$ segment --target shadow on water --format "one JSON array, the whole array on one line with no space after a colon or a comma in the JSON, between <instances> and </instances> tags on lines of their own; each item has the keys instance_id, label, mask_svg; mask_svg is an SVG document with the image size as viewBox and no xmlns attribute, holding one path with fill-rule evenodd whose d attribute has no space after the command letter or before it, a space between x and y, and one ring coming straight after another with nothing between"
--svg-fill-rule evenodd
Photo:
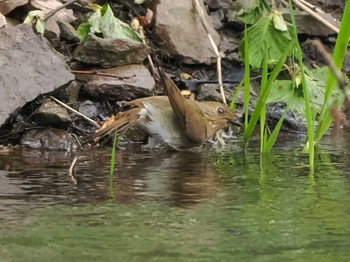
<instances>
[{"instance_id":1,"label":"shadow on water","mask_svg":"<svg viewBox=\"0 0 350 262\"><path fill-rule=\"evenodd\" d=\"M0 151L0 256L5 261L87 261L91 260L112 261L120 260L145 261L156 259L171 261L229 261L233 259L250 261L255 260L279 261L288 259L306 261L318 259L344 261L350 260L350 205L350 168L348 164L350 139L346 137L325 140L317 152L315 174L310 177L307 164L309 158L301 152L304 137L286 136L280 139L272 153L263 156L259 154L258 142L253 141L245 152L242 141L234 141L222 149L206 148L197 153L179 152L155 152L141 151L137 145L117 152L116 171L112 186L114 196L110 194L109 171L110 149L78 153L79 158L75 174L77 185L73 183L67 173L74 155L61 152L26 150Z\"/></svg>"}]
</instances>

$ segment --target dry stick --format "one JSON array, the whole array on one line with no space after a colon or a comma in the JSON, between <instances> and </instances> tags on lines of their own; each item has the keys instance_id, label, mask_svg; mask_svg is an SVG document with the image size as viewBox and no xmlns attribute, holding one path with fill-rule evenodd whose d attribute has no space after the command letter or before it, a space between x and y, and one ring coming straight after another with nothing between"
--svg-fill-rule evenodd
<instances>
[{"instance_id":1,"label":"dry stick","mask_svg":"<svg viewBox=\"0 0 350 262\"><path fill-rule=\"evenodd\" d=\"M86 71L82 70L84 71L78 70L70 70L71 73L76 74L83 74L96 75L110 77L116 78L120 80L129 79L136 76L135 74L131 76L127 76L123 77L117 76L113 74L108 73L104 73L95 71Z\"/></svg>"},{"instance_id":2,"label":"dry stick","mask_svg":"<svg viewBox=\"0 0 350 262\"><path fill-rule=\"evenodd\" d=\"M316 19L332 30L337 33L339 33L339 28L338 28L323 18L311 9L304 4L302 3L298 0L293 0L294 3L300 8L308 13Z\"/></svg>"},{"instance_id":3,"label":"dry stick","mask_svg":"<svg viewBox=\"0 0 350 262\"><path fill-rule=\"evenodd\" d=\"M151 68L151 71L153 77L155 74L155 69L153 61L151 56L150 53L147 57L149 64ZM143 43L146 44L144 30L142 26L140 25L139 29L138 30L139 34L141 35L143 39L142 40Z\"/></svg>"},{"instance_id":4,"label":"dry stick","mask_svg":"<svg viewBox=\"0 0 350 262\"><path fill-rule=\"evenodd\" d=\"M71 4L74 4L72 3L79 1L77 0L71 0L64 4L51 11L46 15L45 16L44 22L45 21L47 20L60 10L66 7Z\"/></svg>"},{"instance_id":5,"label":"dry stick","mask_svg":"<svg viewBox=\"0 0 350 262\"><path fill-rule=\"evenodd\" d=\"M73 172L74 174L74 169L76 165L78 159L79 158L75 156L72 162L68 171L68 175L71 179L71 180L75 185L77 184L77 180L75 178Z\"/></svg>"},{"instance_id":6,"label":"dry stick","mask_svg":"<svg viewBox=\"0 0 350 262\"><path fill-rule=\"evenodd\" d=\"M227 104L223 86L222 77L221 57L220 53L217 46L216 45L209 32L209 27L208 23L205 18L203 9L201 7L198 1L199 0L195 0L195 6L200 18L202 24L208 35L209 40L211 44L216 56L217 56L217 66L218 82L224 105L225 104Z\"/></svg>"},{"instance_id":7,"label":"dry stick","mask_svg":"<svg viewBox=\"0 0 350 262\"><path fill-rule=\"evenodd\" d=\"M64 103L57 99L51 96L50 97L50 98L67 109L77 114L87 120L93 124L98 128L102 128L101 127L98 123L84 115L70 107Z\"/></svg>"}]
</instances>

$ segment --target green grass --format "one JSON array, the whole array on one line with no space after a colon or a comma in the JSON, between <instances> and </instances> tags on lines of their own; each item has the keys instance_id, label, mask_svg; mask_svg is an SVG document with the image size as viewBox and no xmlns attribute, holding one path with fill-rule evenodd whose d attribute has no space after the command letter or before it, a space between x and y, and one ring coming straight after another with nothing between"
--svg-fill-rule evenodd
<instances>
[{"instance_id":1,"label":"green grass","mask_svg":"<svg viewBox=\"0 0 350 262\"><path fill-rule=\"evenodd\" d=\"M117 134L116 132L113 139L113 143L111 157L110 169L109 180L109 194L111 198L114 198L115 194L113 184L114 177L115 171L116 152L117 142Z\"/></svg>"},{"instance_id":2,"label":"green grass","mask_svg":"<svg viewBox=\"0 0 350 262\"><path fill-rule=\"evenodd\" d=\"M293 5L291 0L289 0L290 11L291 17L294 33L294 38L295 36L294 42L296 46L296 56L299 62L299 65L301 77L301 81L304 100L305 106L305 111L307 127L307 141L305 149L306 149L309 155L309 166L311 173L314 169L314 118L312 112L309 95L308 89L306 83L305 73L304 66L302 58L302 52L297 36L297 28L294 15Z\"/></svg>"}]
</instances>

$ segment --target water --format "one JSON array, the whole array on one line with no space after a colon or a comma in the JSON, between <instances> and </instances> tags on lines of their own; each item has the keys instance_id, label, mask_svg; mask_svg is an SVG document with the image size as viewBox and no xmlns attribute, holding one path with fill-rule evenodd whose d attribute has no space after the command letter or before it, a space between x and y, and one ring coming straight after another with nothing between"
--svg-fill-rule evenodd
<instances>
[{"instance_id":1,"label":"water","mask_svg":"<svg viewBox=\"0 0 350 262\"><path fill-rule=\"evenodd\" d=\"M300 152L303 138L295 137L283 137L272 152L260 158L258 142L252 142L245 152L239 139L221 149L207 148L198 153L144 152L137 145L117 153L116 174L112 182L109 178L110 149L78 153L79 160L74 174L77 184L73 183L67 172L74 155L61 152L47 152L28 150L0 151L0 261L350 261L350 181L349 152L350 138L326 139L317 151L315 174L310 176L307 164L308 157Z\"/></svg>"}]
</instances>

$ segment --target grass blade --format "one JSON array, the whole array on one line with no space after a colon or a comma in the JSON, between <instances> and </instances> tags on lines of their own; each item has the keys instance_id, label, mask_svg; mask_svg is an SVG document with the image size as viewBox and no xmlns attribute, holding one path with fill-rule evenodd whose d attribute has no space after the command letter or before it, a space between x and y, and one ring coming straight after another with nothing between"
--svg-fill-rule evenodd
<instances>
[{"instance_id":1,"label":"grass blade","mask_svg":"<svg viewBox=\"0 0 350 262\"><path fill-rule=\"evenodd\" d=\"M113 140L113 144L111 156L110 168L109 179L109 195L111 198L115 196L113 184L114 175L115 169L116 153L117 137L117 133L115 133Z\"/></svg>"},{"instance_id":2,"label":"grass blade","mask_svg":"<svg viewBox=\"0 0 350 262\"><path fill-rule=\"evenodd\" d=\"M278 136L279 132L281 128L286 115L286 112L288 111L284 111L284 112L279 120L272 133L267 142L264 146L264 153L265 153L271 150L271 149L275 143L276 140Z\"/></svg>"},{"instance_id":3,"label":"grass blade","mask_svg":"<svg viewBox=\"0 0 350 262\"><path fill-rule=\"evenodd\" d=\"M305 111L307 126L307 136L309 147L308 146L309 160L309 164L310 172L313 172L314 168L314 147L315 149L314 142L314 121L311 108L308 89L307 89L305 73L302 57L302 53L301 48L298 41L297 34L297 30L294 13L293 6L291 0L289 0L289 5L290 9L291 19L294 31L294 42L296 46L297 51L296 52L296 56L299 62L299 65L301 77L301 81L304 98L305 107Z\"/></svg>"},{"instance_id":4,"label":"grass blade","mask_svg":"<svg viewBox=\"0 0 350 262\"><path fill-rule=\"evenodd\" d=\"M291 45L289 45L289 48L287 48L282 56L277 63L275 67L271 73L266 83L265 87L260 94L260 96L257 103L253 113L251 117L247 127L246 128L244 136L246 141L249 139L256 125L256 124L260 117L261 112L263 107L266 107L266 101L272 86L272 83L276 78L280 72L286 59L287 55L288 53L289 55Z\"/></svg>"},{"instance_id":5,"label":"grass blade","mask_svg":"<svg viewBox=\"0 0 350 262\"><path fill-rule=\"evenodd\" d=\"M250 71L249 54L249 50L248 39L247 28L245 24L244 39L244 63L245 67L244 86L244 110L245 120L244 119L245 127L245 131L248 125L248 111L250 96Z\"/></svg>"}]
</instances>

